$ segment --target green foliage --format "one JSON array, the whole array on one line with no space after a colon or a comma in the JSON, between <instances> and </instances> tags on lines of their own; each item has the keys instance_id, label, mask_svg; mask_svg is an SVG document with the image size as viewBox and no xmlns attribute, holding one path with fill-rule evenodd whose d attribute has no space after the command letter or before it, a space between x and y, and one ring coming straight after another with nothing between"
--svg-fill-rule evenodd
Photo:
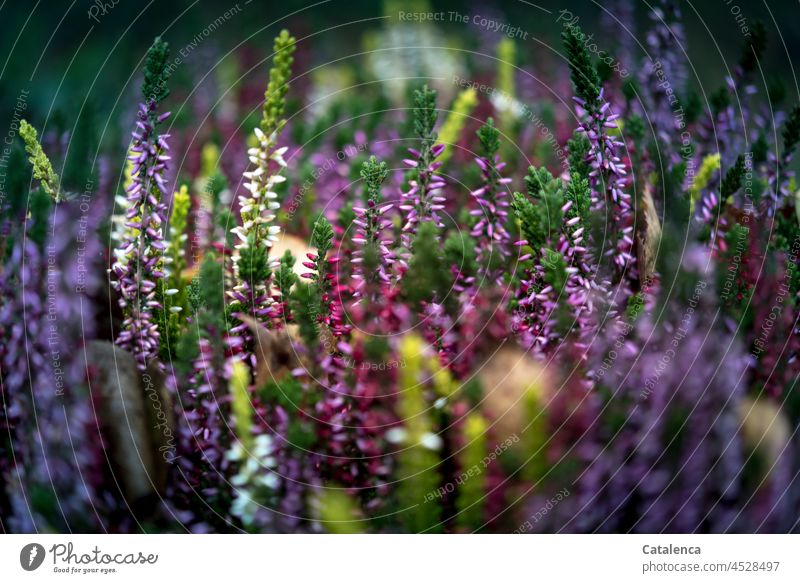
<instances>
[{"instance_id":1,"label":"green foliage","mask_svg":"<svg viewBox=\"0 0 800 583\"><path fill-rule=\"evenodd\" d=\"M25 144L25 148L29 156L29 161L33 168L33 173L34 179L39 180L43 190L57 202L60 200L59 185L59 178L55 171L49 159L43 150L39 142L36 130L24 118L20 123L19 134Z\"/></svg>"},{"instance_id":2,"label":"green foliage","mask_svg":"<svg viewBox=\"0 0 800 583\"><path fill-rule=\"evenodd\" d=\"M528 174L525 179L528 190L528 197L520 193L515 193L511 205L520 223L520 227L524 238L530 247L536 251L545 247L552 236L561 229L562 219L563 194L560 180L554 178L546 169L530 167Z\"/></svg>"},{"instance_id":3,"label":"green foliage","mask_svg":"<svg viewBox=\"0 0 800 583\"><path fill-rule=\"evenodd\" d=\"M27 235L38 247L43 249L50 229L50 221L52 214L53 199L41 188L30 193L29 202L29 209L30 217L27 229Z\"/></svg>"},{"instance_id":4,"label":"green foliage","mask_svg":"<svg viewBox=\"0 0 800 583\"><path fill-rule=\"evenodd\" d=\"M294 52L296 47L296 39L284 28L275 39L273 50L273 65L270 71L268 85L265 94L262 119L260 125L261 129L268 137L280 131L285 123L283 118L285 107L285 98L288 91Z\"/></svg>"},{"instance_id":5,"label":"green foliage","mask_svg":"<svg viewBox=\"0 0 800 583\"><path fill-rule=\"evenodd\" d=\"M524 394L521 405L524 409L528 423L523 429L523 433L520 437L521 445L519 452L523 457L521 470L522 478L535 486L539 485L552 468L547 459L547 447L551 438L551 434L548 430L548 411L546 401L543 395L547 389L537 384L532 384ZM564 326L567 331L572 320L567 316ZM536 383L532 379L530 383Z\"/></svg>"},{"instance_id":6,"label":"green foliage","mask_svg":"<svg viewBox=\"0 0 800 583\"><path fill-rule=\"evenodd\" d=\"M490 117L482 127L476 132L481 145L481 155L492 163L500 147L499 132L495 126L492 118Z\"/></svg>"},{"instance_id":7,"label":"green foliage","mask_svg":"<svg viewBox=\"0 0 800 583\"><path fill-rule=\"evenodd\" d=\"M312 231L311 241L313 247L317 248L317 254L320 258L324 258L327 253L333 246L334 231L332 226L326 218L321 216L315 222Z\"/></svg>"},{"instance_id":8,"label":"green foliage","mask_svg":"<svg viewBox=\"0 0 800 583\"><path fill-rule=\"evenodd\" d=\"M537 168L530 166L528 169L528 173L525 178L525 182L528 194L531 198L538 199L543 199L548 197L561 191L561 181L553 176L545 167Z\"/></svg>"},{"instance_id":9,"label":"green foliage","mask_svg":"<svg viewBox=\"0 0 800 583\"><path fill-rule=\"evenodd\" d=\"M368 160L363 163L360 174L365 183L365 194L367 199L376 203L382 202L381 187L387 177L389 172L385 162L381 161L379 162L375 156L371 156Z\"/></svg>"},{"instance_id":10,"label":"green foliage","mask_svg":"<svg viewBox=\"0 0 800 583\"><path fill-rule=\"evenodd\" d=\"M224 349L222 333L226 326L226 317L223 281L223 268L214 253L209 252L203 258L198 276L193 279L187 291L188 301L195 316L196 325L190 326L179 335L175 349L174 365L180 374L189 374L193 369L193 362L199 355L199 341L201 336L209 339L220 354Z\"/></svg>"},{"instance_id":11,"label":"green foliage","mask_svg":"<svg viewBox=\"0 0 800 583\"><path fill-rule=\"evenodd\" d=\"M434 129L438 116L436 106L437 92L425 85L420 89L414 91L414 132L422 141L429 148L437 138Z\"/></svg>"},{"instance_id":12,"label":"green foliage","mask_svg":"<svg viewBox=\"0 0 800 583\"><path fill-rule=\"evenodd\" d=\"M299 333L305 344L312 352L317 345L318 340L317 319L319 312L319 299L315 286L299 282L291 289L289 305L292 315L299 328Z\"/></svg>"},{"instance_id":13,"label":"green foliage","mask_svg":"<svg viewBox=\"0 0 800 583\"><path fill-rule=\"evenodd\" d=\"M800 239L800 219L797 215L797 197L793 204L788 205L785 211L776 213L776 223L773 237L775 248L783 252L791 296L795 299L795 306L800 300L800 268L796 254L792 249L794 242Z\"/></svg>"},{"instance_id":14,"label":"green foliage","mask_svg":"<svg viewBox=\"0 0 800 583\"><path fill-rule=\"evenodd\" d=\"M738 223L732 226L724 236L728 247L721 257L718 266L718 286L722 305L726 307L737 322L749 326L747 310L752 292L750 284L745 277L747 253L750 247L750 229Z\"/></svg>"},{"instance_id":15,"label":"green foliage","mask_svg":"<svg viewBox=\"0 0 800 583\"><path fill-rule=\"evenodd\" d=\"M9 158L6 181L6 190L9 216L20 216L25 212L31 179L32 176L30 167L26 162L25 148L16 141L10 148ZM0 212L6 212L6 208L0 207Z\"/></svg>"},{"instance_id":16,"label":"green foliage","mask_svg":"<svg viewBox=\"0 0 800 583\"><path fill-rule=\"evenodd\" d=\"M381 266L382 258L381 251L379 247L379 243L368 241L363 248L362 265L366 280L370 285L374 285L379 281L378 272ZM373 302L373 294L367 293L365 296L365 302Z\"/></svg>"},{"instance_id":17,"label":"green foliage","mask_svg":"<svg viewBox=\"0 0 800 583\"><path fill-rule=\"evenodd\" d=\"M449 288L450 282L449 270L445 266L439 245L439 239L438 230L433 223L427 222L421 224L412 244L412 255L407 272L401 281L401 289L407 301L419 309L422 303L443 298Z\"/></svg>"},{"instance_id":18,"label":"green foliage","mask_svg":"<svg viewBox=\"0 0 800 583\"><path fill-rule=\"evenodd\" d=\"M568 220L578 216L581 223L585 223L589 217L591 206L591 191L588 180L579 176L575 179L573 179L568 183L565 196L566 201L571 201L572 205L566 214Z\"/></svg>"},{"instance_id":19,"label":"green foliage","mask_svg":"<svg viewBox=\"0 0 800 583\"><path fill-rule=\"evenodd\" d=\"M188 239L188 217L191 206L191 199L187 186L183 185L173 197L172 212L169 219L169 230L170 236L167 254L171 261L169 266L171 287L181 289L183 285L182 273L186 268L187 263L186 256L186 243Z\"/></svg>"},{"instance_id":20,"label":"green foliage","mask_svg":"<svg viewBox=\"0 0 800 583\"><path fill-rule=\"evenodd\" d=\"M364 532L360 518L357 502L352 497L342 490L326 489L320 493L318 502L320 518L320 522L327 532L334 534L356 534Z\"/></svg>"},{"instance_id":21,"label":"green foliage","mask_svg":"<svg viewBox=\"0 0 800 583\"><path fill-rule=\"evenodd\" d=\"M199 296L204 310L207 314L206 322L221 331L225 325L225 300L223 268L214 253L208 253L204 256L199 273Z\"/></svg>"},{"instance_id":22,"label":"green foliage","mask_svg":"<svg viewBox=\"0 0 800 583\"><path fill-rule=\"evenodd\" d=\"M767 88L768 98L770 103L774 109L780 107L787 95L786 86L781 77L774 75L769 78Z\"/></svg>"},{"instance_id":23,"label":"green foliage","mask_svg":"<svg viewBox=\"0 0 800 583\"><path fill-rule=\"evenodd\" d=\"M640 292L638 292L629 297L626 307L626 317L629 322L635 321L644 309L645 301L644 295Z\"/></svg>"},{"instance_id":24,"label":"green foliage","mask_svg":"<svg viewBox=\"0 0 800 583\"><path fill-rule=\"evenodd\" d=\"M502 98L506 103L506 107L501 108L499 112L500 118L500 125L508 136L511 134L514 124L514 112L511 106L517 99L515 77L516 79L516 71L517 53L515 41L511 38L505 37L497 45L497 87Z\"/></svg>"},{"instance_id":25,"label":"green foliage","mask_svg":"<svg viewBox=\"0 0 800 583\"><path fill-rule=\"evenodd\" d=\"M479 412L471 412L464 422L464 447L458 455L458 459L461 472L465 472L467 477L458 489L458 496L456 502L457 514L456 519L457 525L465 530L472 531L481 527L485 521L485 498L487 491L487 478L482 462L488 451L487 440L488 424Z\"/></svg>"},{"instance_id":26,"label":"green foliage","mask_svg":"<svg viewBox=\"0 0 800 583\"><path fill-rule=\"evenodd\" d=\"M299 280L294 271L294 267L296 260L288 248L280 259L280 266L276 276L276 283L278 287L282 301L287 301L290 295L290 291L292 287Z\"/></svg>"},{"instance_id":27,"label":"green foliage","mask_svg":"<svg viewBox=\"0 0 800 583\"><path fill-rule=\"evenodd\" d=\"M291 412L302 404L305 394L305 390L303 384L296 378L289 376L279 381L273 380L258 389L260 398L267 404L271 406L279 406Z\"/></svg>"},{"instance_id":28,"label":"green foliage","mask_svg":"<svg viewBox=\"0 0 800 583\"><path fill-rule=\"evenodd\" d=\"M587 137L583 132L575 132L572 137L568 140L567 146L569 167L571 176L577 175L588 180L589 174L591 170L590 166L586 159L591 146Z\"/></svg>"},{"instance_id":29,"label":"green foliage","mask_svg":"<svg viewBox=\"0 0 800 583\"><path fill-rule=\"evenodd\" d=\"M353 203L350 201L346 201L341 207L338 212L336 220L337 224L345 231L351 227L353 223L353 221L357 219L357 215L353 209Z\"/></svg>"},{"instance_id":30,"label":"green foliage","mask_svg":"<svg viewBox=\"0 0 800 583\"><path fill-rule=\"evenodd\" d=\"M313 422L307 419L296 417L290 420L287 430L287 439L293 448L301 451L301 452L310 450L315 444L317 438Z\"/></svg>"},{"instance_id":31,"label":"green foliage","mask_svg":"<svg viewBox=\"0 0 800 583\"><path fill-rule=\"evenodd\" d=\"M68 153L63 166L61 181L62 185L66 190L81 191L89 189L97 181L93 171L93 159L98 149L98 138L97 129L99 125L93 100L88 98L81 111L70 137Z\"/></svg>"},{"instance_id":32,"label":"green foliage","mask_svg":"<svg viewBox=\"0 0 800 583\"><path fill-rule=\"evenodd\" d=\"M686 120L687 123L693 123L697 121L703 113L704 111L703 101L697 91L690 90L685 99L685 104L684 108Z\"/></svg>"},{"instance_id":33,"label":"green foliage","mask_svg":"<svg viewBox=\"0 0 800 583\"><path fill-rule=\"evenodd\" d=\"M255 289L259 285L267 283L272 273L269 264L269 260L266 246L255 243L255 235L251 234L248 238L248 245L240 249L239 262L238 267L241 280L248 283L251 289Z\"/></svg>"},{"instance_id":34,"label":"green foliage","mask_svg":"<svg viewBox=\"0 0 800 583\"><path fill-rule=\"evenodd\" d=\"M627 79L622 85L622 92L626 102L630 103L635 100L640 92L640 87L636 79Z\"/></svg>"},{"instance_id":35,"label":"green foliage","mask_svg":"<svg viewBox=\"0 0 800 583\"><path fill-rule=\"evenodd\" d=\"M585 43L585 35L578 26L565 27L561 35L570 69L572 81L576 96L585 102L589 111L593 111L599 98L601 86L600 79Z\"/></svg>"},{"instance_id":36,"label":"green foliage","mask_svg":"<svg viewBox=\"0 0 800 583\"><path fill-rule=\"evenodd\" d=\"M542 225L541 219L539 211L539 205L536 205L527 197L518 192L513 195L512 207L520 224L522 234L530 247L534 249L538 248L549 238L550 228L548 224Z\"/></svg>"},{"instance_id":37,"label":"green foliage","mask_svg":"<svg viewBox=\"0 0 800 583\"><path fill-rule=\"evenodd\" d=\"M625 130L627 137L635 143L639 143L644 139L645 133L645 125L643 120L639 115L632 114L627 120L625 126Z\"/></svg>"},{"instance_id":38,"label":"green foliage","mask_svg":"<svg viewBox=\"0 0 800 583\"><path fill-rule=\"evenodd\" d=\"M753 159L753 164L756 165L766 162L769 149L769 145L763 132L760 132L752 147Z\"/></svg>"},{"instance_id":39,"label":"green foliage","mask_svg":"<svg viewBox=\"0 0 800 583\"><path fill-rule=\"evenodd\" d=\"M715 114L719 113L730 105L730 94L727 87L720 87L712 93L709 100L712 112Z\"/></svg>"},{"instance_id":40,"label":"green foliage","mask_svg":"<svg viewBox=\"0 0 800 583\"><path fill-rule=\"evenodd\" d=\"M240 360L235 360L232 365L229 386L231 397L231 410L236 436L246 449L251 449L253 438L252 430L253 422L253 408L249 392L251 380L248 366Z\"/></svg>"},{"instance_id":41,"label":"green foliage","mask_svg":"<svg viewBox=\"0 0 800 583\"><path fill-rule=\"evenodd\" d=\"M212 203L212 208L216 210L221 203L220 198L221 194L228 186L227 177L219 171L215 171L208 179L205 186L206 190L211 197Z\"/></svg>"},{"instance_id":42,"label":"green foliage","mask_svg":"<svg viewBox=\"0 0 800 583\"><path fill-rule=\"evenodd\" d=\"M562 254L552 249L548 248L543 251L542 264L544 268L544 281L548 284L552 286L557 296L560 296L566 284L568 277L566 269L568 264Z\"/></svg>"},{"instance_id":43,"label":"green foliage","mask_svg":"<svg viewBox=\"0 0 800 583\"><path fill-rule=\"evenodd\" d=\"M733 167L732 167L726 172L721 185L720 193L721 205L740 188L745 174L745 163L743 155L739 155Z\"/></svg>"},{"instance_id":44,"label":"green foliage","mask_svg":"<svg viewBox=\"0 0 800 583\"><path fill-rule=\"evenodd\" d=\"M426 503L425 495L432 496L441 481L437 469L440 463L439 454L425 446L425 438L434 435L435 425L429 414L430 406L424 395L424 379L431 378L423 356L424 346L420 337L410 334L403 337L400 344L400 359L407 365L399 370L398 411L406 432L405 446L398 454L398 471L397 494L401 519L407 532L415 533L440 531L441 505L436 499Z\"/></svg>"},{"instance_id":45,"label":"green foliage","mask_svg":"<svg viewBox=\"0 0 800 583\"><path fill-rule=\"evenodd\" d=\"M784 126L782 134L784 142L784 156L791 155L800 140L800 105L796 105L792 110Z\"/></svg>"},{"instance_id":46,"label":"green foliage","mask_svg":"<svg viewBox=\"0 0 800 583\"><path fill-rule=\"evenodd\" d=\"M144 79L142 87L142 93L145 103L149 103L152 101L159 103L168 96L170 92L167 86L167 81L170 75L167 69L169 57L169 51L168 44L161 39L162 38L157 36L147 53L144 70Z\"/></svg>"},{"instance_id":47,"label":"green foliage","mask_svg":"<svg viewBox=\"0 0 800 583\"><path fill-rule=\"evenodd\" d=\"M446 239L444 245L444 261L446 266L451 266L455 265L465 277L475 276L478 270L477 253L477 247L474 240L469 233L463 230L458 230L450 233Z\"/></svg>"},{"instance_id":48,"label":"green foliage","mask_svg":"<svg viewBox=\"0 0 800 583\"><path fill-rule=\"evenodd\" d=\"M767 44L767 31L763 22L759 20L754 23L751 34L746 41L740 58L739 65L745 73L753 72L756 68L758 63L762 60Z\"/></svg>"},{"instance_id":49,"label":"green foliage","mask_svg":"<svg viewBox=\"0 0 800 583\"><path fill-rule=\"evenodd\" d=\"M158 292L159 302L163 308L155 312L161 338L160 351L162 360L167 361L171 360L180 338L184 331L186 320L186 313L189 308L188 290L183 275L186 265L186 249L188 218L191 205L191 199L187 188L184 184L173 198L172 211L169 221L169 230L170 236L166 254L170 261L168 262L167 279L161 280ZM167 290L178 290L173 292Z\"/></svg>"},{"instance_id":50,"label":"green foliage","mask_svg":"<svg viewBox=\"0 0 800 583\"><path fill-rule=\"evenodd\" d=\"M202 297L199 277L193 277L187 289L188 302L192 313L196 313L202 306Z\"/></svg>"},{"instance_id":51,"label":"green foliage","mask_svg":"<svg viewBox=\"0 0 800 583\"><path fill-rule=\"evenodd\" d=\"M259 388L259 395L262 401L269 407L279 406L288 411L313 409L320 393L308 391L302 382L292 376L281 379L280 381L274 380ZM312 449L317 439L313 422L307 418L293 415L290 419L286 437L288 446L301 451Z\"/></svg>"}]
</instances>

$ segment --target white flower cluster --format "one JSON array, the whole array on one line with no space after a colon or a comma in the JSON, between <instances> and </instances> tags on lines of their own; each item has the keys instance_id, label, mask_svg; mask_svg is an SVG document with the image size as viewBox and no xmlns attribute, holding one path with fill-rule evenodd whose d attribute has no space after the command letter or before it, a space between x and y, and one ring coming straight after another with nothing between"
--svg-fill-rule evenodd
<instances>
[{"instance_id":1,"label":"white flower cluster","mask_svg":"<svg viewBox=\"0 0 800 583\"><path fill-rule=\"evenodd\" d=\"M241 291L245 285L238 277L238 264L239 252L250 245L251 241L256 244L261 243L270 248L278 238L280 226L270 224L276 219L275 211L280 207L277 201L277 194L274 190L274 186L287 180L282 174L270 173L270 161L276 162L283 169L287 164L283 157L288 148L274 148L276 135L268 136L259 128L255 129L258 146L248 150L249 161L256 167L252 170L245 172L243 176L247 179L244 186L250 194L239 197L242 224L230 230L238 237L239 241L235 246L236 251L233 258L235 272L237 276L237 290Z\"/></svg>"},{"instance_id":2,"label":"white flower cluster","mask_svg":"<svg viewBox=\"0 0 800 583\"><path fill-rule=\"evenodd\" d=\"M271 492L277 490L280 480L275 470L277 463L274 453L275 448L273 438L265 433L255 437L252 450L247 451L241 442L237 442L228 452L226 458L231 461L240 463L239 472L230 480L235 489L235 497L231 506L231 514L241 519L244 525L252 525L256 520L256 515L263 506L263 495L265 489Z\"/></svg>"}]
</instances>

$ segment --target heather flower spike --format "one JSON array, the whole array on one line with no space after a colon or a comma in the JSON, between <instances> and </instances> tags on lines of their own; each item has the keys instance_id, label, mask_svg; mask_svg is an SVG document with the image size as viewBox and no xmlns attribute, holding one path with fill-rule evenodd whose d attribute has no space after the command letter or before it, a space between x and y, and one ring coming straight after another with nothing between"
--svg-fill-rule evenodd
<instances>
[{"instance_id":1,"label":"heather flower spike","mask_svg":"<svg viewBox=\"0 0 800 583\"><path fill-rule=\"evenodd\" d=\"M242 223L230 230L236 237L235 251L233 255L234 285L231 294L240 306L237 310L250 315L261 321L267 320L272 315L269 274L279 266L276 260L267 260L269 250L278 238L280 227L274 224L276 212L280 207L276 187L287 180L281 172L287 165L284 157L287 147L277 147L277 136L286 121L282 119L296 40L284 29L275 40L273 64L262 110L261 126L254 130L257 146L248 149L248 156L252 169L243 173L246 180L244 187L250 193L239 197L239 209ZM260 266L262 254L267 264Z\"/></svg>"},{"instance_id":2,"label":"heather flower spike","mask_svg":"<svg viewBox=\"0 0 800 583\"><path fill-rule=\"evenodd\" d=\"M432 222L438 227L442 227L439 211L443 209L445 200L442 191L446 182L437 171L442 165L437 159L445 149L445 144L436 143L437 135L434 129L438 115L436 108L437 91L428 89L427 85L414 93L414 131L419 143L419 149L409 148L411 157L402 161L411 171L410 187L402 196L402 202L399 208L405 213L405 221L402 229L404 246L408 248L412 236L416 233L418 224L422 222Z\"/></svg>"},{"instance_id":3,"label":"heather flower spike","mask_svg":"<svg viewBox=\"0 0 800 583\"><path fill-rule=\"evenodd\" d=\"M381 187L388 174L388 170L384 162L379 162L374 155L362 165L361 176L365 184L365 199L364 206L354 207L356 231L352 241L359 247L353 254L351 261L353 265L353 279L358 281L355 287L354 297L361 298L366 287L373 290L373 294L390 281L389 269L394 262L394 256L388 247L393 242L384 234L392 223L384 216L394 205L384 204ZM366 249L374 249L377 254L375 269L367 270L364 265L364 257Z\"/></svg>"},{"instance_id":4,"label":"heather flower spike","mask_svg":"<svg viewBox=\"0 0 800 583\"><path fill-rule=\"evenodd\" d=\"M131 183L127 190L124 240L121 247L116 249L112 270L112 285L119 295L119 303L124 315L123 326L116 339L117 344L133 353L140 369L144 370L149 362L158 355L160 340L158 321L164 318L164 307L157 299L160 283L165 277L164 259L166 248L163 231L166 225L166 208L161 198L169 193L165 172L169 159L168 135L158 133L158 128L168 117L170 113L158 113L158 102L169 94L166 85L169 74L165 66L168 52L166 43L157 38L149 50L146 59L143 92L147 101L140 104L129 156L131 163Z\"/></svg>"},{"instance_id":5,"label":"heather flower spike","mask_svg":"<svg viewBox=\"0 0 800 583\"><path fill-rule=\"evenodd\" d=\"M483 274L492 282L499 283L505 270L503 266L510 254L510 236L506 228L508 217L507 185L511 182L511 178L503 178L501 173L507 164L499 161L498 151L500 147L499 132L494 125L493 118L489 119L477 132L481 147L482 156L475 159L482 173L483 185L471 193L478 206L470 213L478 219L470 234L478 240Z\"/></svg>"},{"instance_id":6,"label":"heather flower spike","mask_svg":"<svg viewBox=\"0 0 800 583\"><path fill-rule=\"evenodd\" d=\"M57 202L61 199L59 189L60 183L58 175L55 172L49 159L43 150L38 140L36 129L23 119L20 123L20 128L19 133L25 144L25 148L29 156L29 160L33 168L33 175L36 180L39 180L44 191L48 194Z\"/></svg>"},{"instance_id":7,"label":"heather flower spike","mask_svg":"<svg viewBox=\"0 0 800 583\"><path fill-rule=\"evenodd\" d=\"M438 158L438 161L445 164L455 150L454 146L461 137L464 128L469 120L471 113L478 104L478 98L476 90L471 87L460 92L455 99L445 120L441 127L439 134L438 141L443 144L450 147L445 149Z\"/></svg>"},{"instance_id":8,"label":"heather flower spike","mask_svg":"<svg viewBox=\"0 0 800 583\"><path fill-rule=\"evenodd\" d=\"M586 160L590 165L589 179L595 207L606 212L610 222L611 238L606 255L610 256L618 279L637 280L633 250L633 215L630 196L627 192L628 182L628 172L619 152L626 145L608 130L617 128L618 115L612 112L610 103L605 101L599 78L583 39L583 34L578 26L566 27L562 33L576 96L574 98L579 121L579 131L585 133L590 145Z\"/></svg>"},{"instance_id":9,"label":"heather flower spike","mask_svg":"<svg viewBox=\"0 0 800 583\"><path fill-rule=\"evenodd\" d=\"M242 72L259 59L252 47L226 55L210 75L186 61L180 76L186 104L170 138L164 104L176 63L160 38L147 53L136 120L124 165L118 140L100 139L96 121L55 122L39 135L21 116L45 120L41 99L19 92L10 128L22 136L0 156L0 528L14 532L404 532L791 532L797 530L800 343L800 190L792 168L800 140L800 113L765 50L772 29L750 21L741 59L709 99L684 57L685 34L675 0L654 0L645 34L639 34L628 2L610 0L602 6L604 37L585 35L568 9L553 15L569 67L540 67L517 54L526 26L495 27L510 20L494 2L472 24L485 60L464 50L435 51L437 23L400 18L365 39L374 67L372 80L352 62L322 54L353 43L351 28L332 30L334 41L295 55L296 40L285 30L274 40L265 90ZM412 90L407 122L397 118L408 79L430 79L440 90ZM210 42L191 57L217 60ZM572 98L574 118L561 108L564 89ZM69 58L69 51L50 50L50 61ZM634 38L641 38L647 53L631 51ZM451 104L439 120L437 98ZM215 34L237 34L233 21Z\"/></svg>"},{"instance_id":10,"label":"heather flower spike","mask_svg":"<svg viewBox=\"0 0 800 583\"><path fill-rule=\"evenodd\" d=\"M312 252L307 253L306 260L302 265L311 271L303 273L302 277L313 281L314 291L319 308L317 311L316 322L327 324L334 336L338 337L346 332L341 296L344 287L339 284L338 271L339 255L327 256L333 248L334 231L331 223L321 216L313 225L311 245L316 249L316 253Z\"/></svg>"}]
</instances>

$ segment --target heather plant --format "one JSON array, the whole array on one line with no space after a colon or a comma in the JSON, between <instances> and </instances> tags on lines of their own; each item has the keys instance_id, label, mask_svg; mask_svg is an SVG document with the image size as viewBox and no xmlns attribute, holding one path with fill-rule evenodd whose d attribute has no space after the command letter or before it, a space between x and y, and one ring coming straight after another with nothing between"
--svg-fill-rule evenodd
<instances>
[{"instance_id":1,"label":"heather plant","mask_svg":"<svg viewBox=\"0 0 800 583\"><path fill-rule=\"evenodd\" d=\"M796 382L800 367L800 198L793 171L800 138L800 110L775 83L764 96L757 83L770 34L757 24L724 85L700 104L683 48L688 36L676 4L665 1L650 9L642 59L629 37L607 41L632 76L612 67L574 21L560 29L564 63L511 38L480 38L496 67L481 66L479 54L457 59L433 58L447 47L405 47L403 38L431 38L436 26L391 25L365 40L391 39L408 59L373 51L362 70L348 61L316 68L317 40L280 30L267 57L269 76L247 74L253 55L221 58L230 85L206 119L192 127L210 88L185 92L166 43L157 37L145 56L134 129L122 164L114 165L113 146L103 142L97 169L79 135L75 158L64 153L72 132L37 131L24 120L10 157L0 224L0 476L0 524L5 531L378 532L793 532L799 527L791 511L799 498L796 430L800 420ZM136 436L137 452L120 445L119 433L158 402L157 438ZM157 459L160 473L139 497L130 495L131 459ZM411 75L449 64L460 67L443 75ZM626 26L636 26L632 8L618 6ZM80 176L89 182L85 193L72 192ZM115 178L126 191L113 199Z\"/></svg>"},{"instance_id":2,"label":"heather plant","mask_svg":"<svg viewBox=\"0 0 800 583\"><path fill-rule=\"evenodd\" d=\"M145 67L142 93L144 100L139 106L136 129L133 133L129 156L131 163L131 183L127 188L127 198L124 215L125 237L121 248L117 250L112 270L114 277L112 284L119 293L119 303L124 315L122 327L117 337L117 344L133 352L140 369L144 370L149 362L157 356L161 340L158 320L165 320L164 307L157 298L161 281L165 278L164 253L165 249L164 232L167 222L165 205L161 198L170 192L164 174L170 159L168 141L169 135L157 133L158 127L169 117L169 113L158 113L158 104L169 94L166 85L168 74L165 67L168 51L166 43L157 38L148 52ZM164 293L172 293L172 287Z\"/></svg>"}]
</instances>

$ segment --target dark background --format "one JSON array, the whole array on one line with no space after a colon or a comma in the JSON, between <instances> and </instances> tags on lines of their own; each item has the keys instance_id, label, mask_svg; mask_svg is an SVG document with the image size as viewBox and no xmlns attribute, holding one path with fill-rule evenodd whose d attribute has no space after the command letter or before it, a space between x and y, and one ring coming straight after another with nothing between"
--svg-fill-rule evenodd
<instances>
[{"instance_id":1,"label":"dark background","mask_svg":"<svg viewBox=\"0 0 800 583\"><path fill-rule=\"evenodd\" d=\"M30 91L28 118L40 125L60 116L74 121L87 95L101 122L111 119L120 124L119 113L136 100L142 59L154 36L162 35L176 52L237 2L204 0L152 1L117 0L115 7L108 1L105 15L98 7L97 22L89 19L88 10L97 3L88 0L64 1L39 0L1 3L0 64L0 120L9 119L17 95L24 89ZM378 18L387 11L396 14L396 9L417 10L419 1L393 2L388 8L380 1L311 0L239 1L241 11L202 42L202 50L194 51L176 74L176 83L189 82L192 72L213 66L215 56L235 49L249 51L251 65L268 56L274 34L286 26L298 37L308 63L322 63L363 50L362 35L368 29L384 26ZM742 0L680 1L688 39L688 53L698 79L713 88L722 83L726 69L736 62L744 40L731 10L737 4L750 25L761 18L771 34L764 66L768 75L782 76L790 101L798 95L796 73L792 65L800 47L800 6L797 2ZM523 0L489 2L430 0L431 9L471 14L491 14L529 32L534 37L560 50L555 13L564 7L580 17L583 28L596 34L600 45L615 39L604 39L599 25L600 3L589 0L555 2L540 0L535 4L554 12L552 17ZM443 33L469 46L476 31L447 21L439 25ZM538 43L530 41L518 43L520 63L536 68ZM640 32L647 29L650 1L633 1Z\"/></svg>"}]
</instances>

